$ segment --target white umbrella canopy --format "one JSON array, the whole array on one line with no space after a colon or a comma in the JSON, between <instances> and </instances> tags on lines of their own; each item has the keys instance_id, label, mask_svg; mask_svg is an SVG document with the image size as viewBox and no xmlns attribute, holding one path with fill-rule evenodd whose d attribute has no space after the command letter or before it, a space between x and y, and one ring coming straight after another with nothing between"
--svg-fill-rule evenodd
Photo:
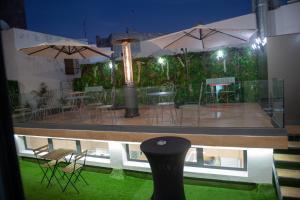
<instances>
[{"instance_id":1,"label":"white umbrella canopy","mask_svg":"<svg viewBox=\"0 0 300 200\"><path fill-rule=\"evenodd\" d=\"M44 57L48 58L61 59L84 59L103 56L109 58L113 52L109 50L100 48L83 43L73 40L60 40L58 41L49 43L47 42L43 43L30 47L29 47L18 49L22 52L28 55Z\"/></svg>"},{"instance_id":2,"label":"white umbrella canopy","mask_svg":"<svg viewBox=\"0 0 300 200\"><path fill-rule=\"evenodd\" d=\"M203 51L207 51L222 47L228 47L239 46L244 44L248 42L252 36L256 33L256 29L246 29L218 28L210 26L200 25L194 27L180 31L157 37L158 38L153 38L147 41L159 46L162 50L170 50L176 53L180 53L182 48L186 48L187 50L192 52Z\"/></svg>"}]
</instances>

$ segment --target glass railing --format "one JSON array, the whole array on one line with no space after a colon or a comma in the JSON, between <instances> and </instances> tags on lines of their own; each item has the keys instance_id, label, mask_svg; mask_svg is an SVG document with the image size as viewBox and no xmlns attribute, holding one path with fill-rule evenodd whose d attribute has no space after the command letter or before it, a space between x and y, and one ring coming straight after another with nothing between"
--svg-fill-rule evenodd
<instances>
[{"instance_id":1,"label":"glass railing","mask_svg":"<svg viewBox=\"0 0 300 200\"><path fill-rule=\"evenodd\" d=\"M270 81L260 80L237 82L230 84L211 85L204 83L184 85L177 85L170 87L163 86L137 87L137 93L139 105L139 117L129 118L124 117L125 103L123 88L113 89L107 89L97 92L74 92L70 93L57 90L50 90L41 94L29 94L11 95L10 97L13 114L14 122L24 122L82 124L115 125L158 126L213 127L284 127L284 109L283 104L284 100L283 81L274 79Z\"/></svg>"}]
</instances>

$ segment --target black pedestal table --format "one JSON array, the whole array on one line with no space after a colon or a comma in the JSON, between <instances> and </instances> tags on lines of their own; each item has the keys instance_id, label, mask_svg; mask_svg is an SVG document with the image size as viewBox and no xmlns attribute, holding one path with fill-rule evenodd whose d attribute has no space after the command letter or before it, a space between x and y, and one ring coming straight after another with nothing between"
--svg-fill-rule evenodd
<instances>
[{"instance_id":1,"label":"black pedestal table","mask_svg":"<svg viewBox=\"0 0 300 200\"><path fill-rule=\"evenodd\" d=\"M152 172L153 177L154 189L153 194L151 200L185 200L184 190L183 183L183 170L185 158L187 152L191 146L190 141L186 139L178 137L157 137L159 138L154 138L144 141L141 145L141 150L146 156L150 164Z\"/></svg>"}]
</instances>

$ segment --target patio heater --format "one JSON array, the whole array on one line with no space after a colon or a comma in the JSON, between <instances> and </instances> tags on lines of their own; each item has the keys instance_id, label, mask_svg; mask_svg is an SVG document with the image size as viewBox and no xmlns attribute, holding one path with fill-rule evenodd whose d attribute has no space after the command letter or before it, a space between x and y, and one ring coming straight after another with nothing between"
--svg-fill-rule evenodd
<instances>
[{"instance_id":1,"label":"patio heater","mask_svg":"<svg viewBox=\"0 0 300 200\"><path fill-rule=\"evenodd\" d=\"M120 44L121 44L122 48L123 60L124 69L125 81L124 91L125 101L125 117L128 118L139 116L137 93L133 80L132 58L131 53L131 42L135 42L137 40L130 38L126 38L115 41Z\"/></svg>"}]
</instances>

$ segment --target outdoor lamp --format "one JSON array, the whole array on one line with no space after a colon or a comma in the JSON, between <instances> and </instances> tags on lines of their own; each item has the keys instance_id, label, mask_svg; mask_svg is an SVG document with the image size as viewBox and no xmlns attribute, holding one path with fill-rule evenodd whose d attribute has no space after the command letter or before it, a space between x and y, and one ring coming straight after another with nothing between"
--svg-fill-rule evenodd
<instances>
[{"instance_id":1,"label":"outdoor lamp","mask_svg":"<svg viewBox=\"0 0 300 200\"><path fill-rule=\"evenodd\" d=\"M166 69L167 80L170 80L169 71L169 65L167 59L162 57L158 57L157 61L158 63L159 65L160 63L163 73L164 71L164 67L166 64L167 71Z\"/></svg>"},{"instance_id":2,"label":"outdoor lamp","mask_svg":"<svg viewBox=\"0 0 300 200\"><path fill-rule=\"evenodd\" d=\"M225 73L227 72L226 63L225 55L223 51L224 50L218 50L217 53L217 57L216 55L217 60L223 59L223 69Z\"/></svg>"},{"instance_id":3,"label":"outdoor lamp","mask_svg":"<svg viewBox=\"0 0 300 200\"><path fill-rule=\"evenodd\" d=\"M218 60L224 58L224 52L222 50L218 50L217 52L217 56L216 57Z\"/></svg>"},{"instance_id":4,"label":"outdoor lamp","mask_svg":"<svg viewBox=\"0 0 300 200\"><path fill-rule=\"evenodd\" d=\"M112 69L113 67L113 65L111 61L108 63L109 68Z\"/></svg>"},{"instance_id":5,"label":"outdoor lamp","mask_svg":"<svg viewBox=\"0 0 300 200\"><path fill-rule=\"evenodd\" d=\"M161 57L159 57L157 61L159 64L164 65L165 63L165 59Z\"/></svg>"},{"instance_id":6,"label":"outdoor lamp","mask_svg":"<svg viewBox=\"0 0 300 200\"><path fill-rule=\"evenodd\" d=\"M124 88L125 106L125 117L128 118L139 116L138 102L137 93L134 83L133 78L132 57L131 52L131 42L135 42L137 40L130 38L125 38L115 41L115 43L122 45L122 53L124 69L125 84Z\"/></svg>"}]
</instances>

